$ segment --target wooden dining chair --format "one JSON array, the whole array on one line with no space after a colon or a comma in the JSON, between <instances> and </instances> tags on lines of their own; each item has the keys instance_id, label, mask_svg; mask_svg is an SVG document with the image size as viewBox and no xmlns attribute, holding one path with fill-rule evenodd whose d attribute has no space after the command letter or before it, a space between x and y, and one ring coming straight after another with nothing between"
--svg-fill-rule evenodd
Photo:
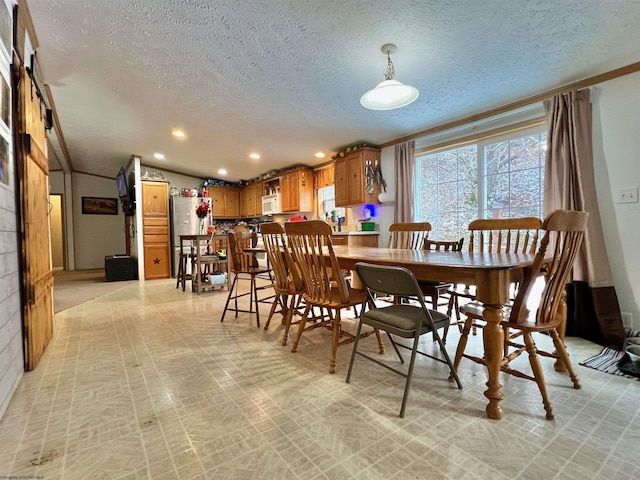
<instances>
[{"instance_id":1,"label":"wooden dining chair","mask_svg":"<svg viewBox=\"0 0 640 480\"><path fill-rule=\"evenodd\" d=\"M332 340L329 373L334 373L338 346L354 342L354 335L342 329L341 314L342 309L363 305L366 299L366 294L364 290L352 288L345 278L334 252L331 238L332 230L330 225L320 220L314 220L303 222L285 222L285 228L288 245L292 254L293 260L300 270L304 285L303 300L311 307L319 307L322 311L326 311L329 319L328 326L332 331ZM302 334L309 315L309 310L299 323L297 335L292 347L292 352L296 351ZM377 338L380 352L384 354L384 347L378 330L373 330L360 334L365 337L375 333Z\"/></svg>"},{"instance_id":2,"label":"wooden dining chair","mask_svg":"<svg viewBox=\"0 0 640 480\"><path fill-rule=\"evenodd\" d=\"M424 242L432 228L430 222L397 222L389 226L389 238L387 248L412 249L419 249L423 248Z\"/></svg>"},{"instance_id":3,"label":"wooden dining chair","mask_svg":"<svg viewBox=\"0 0 640 480\"><path fill-rule=\"evenodd\" d=\"M401 408L399 416L404 417L417 352L418 353L448 365L451 377L457 382L458 388L463 388L442 340L438 333L438 329L447 328L451 320L444 314L427 308L420 288L413 274L407 268L377 265L360 262L356 264L356 270L367 292L368 302L371 308L361 315L345 383L350 383L355 358L358 354L406 378ZM384 331L403 365L404 360L398 347L410 350L411 356L407 371L400 370L357 349L363 324ZM418 349L420 337L430 331L438 343L441 359ZM375 301L376 295L388 295L408 299L409 303L378 306ZM396 341L393 336L414 340L409 347Z\"/></svg>"},{"instance_id":4,"label":"wooden dining chair","mask_svg":"<svg viewBox=\"0 0 640 480\"><path fill-rule=\"evenodd\" d=\"M244 233L229 233L227 243L227 254L230 260L230 267L234 276L220 321L223 322L228 309L234 311L236 319L239 312L253 313L254 306L255 308L257 326L260 327L259 302L270 303L269 300L274 299L274 294L260 299L258 297L258 292L266 289L271 288L272 284L257 286L256 277L260 275L268 274L271 268L259 266L254 252L247 250L255 246L255 233L249 232ZM250 284L249 292L238 293L239 280L248 280ZM238 308L238 299L249 295L249 310ZM229 309L230 300L234 300L234 307Z\"/></svg>"},{"instance_id":5,"label":"wooden dining chair","mask_svg":"<svg viewBox=\"0 0 640 480\"><path fill-rule=\"evenodd\" d=\"M276 295L264 328L265 330L269 327L272 317L276 312L278 305L283 316L284 332L281 345L286 345L293 316L300 304L301 296L304 290L304 285L298 269L292 258L289 250L286 246L284 235L286 230L280 223L272 222L260 224L260 231L269 262L273 270L274 282L273 287Z\"/></svg>"},{"instance_id":6,"label":"wooden dining chair","mask_svg":"<svg viewBox=\"0 0 640 480\"><path fill-rule=\"evenodd\" d=\"M535 253L538 242L539 232L543 221L535 217L519 217L521 218L497 219L478 219L471 222L468 227L469 233L469 239L468 252L473 253ZM455 322L461 333L465 322L460 315L460 298L475 300L475 286L457 284L448 290L449 298L447 313L452 319L455 314ZM473 335L476 335L477 328L481 327L481 323L473 322L471 326ZM517 285L513 285L512 292L514 297Z\"/></svg>"},{"instance_id":7,"label":"wooden dining chair","mask_svg":"<svg viewBox=\"0 0 640 480\"><path fill-rule=\"evenodd\" d=\"M453 283L418 280L418 283L424 296L430 299L431 305L434 310L437 310L440 305L440 298L446 298L444 305L448 306L450 302L450 296L449 292L453 286ZM428 238L424 240L423 246L424 250L439 251L454 251L458 252L462 250L464 242L464 238L454 241L449 241L429 240ZM443 342L446 343L449 326L448 324L443 331ZM449 311L447 315L451 315Z\"/></svg>"},{"instance_id":8,"label":"wooden dining chair","mask_svg":"<svg viewBox=\"0 0 640 480\"><path fill-rule=\"evenodd\" d=\"M429 243L428 236L433 226L428 222L399 222L392 224L389 228L389 237L388 248L411 249L415 250L424 248L435 249L456 248L457 243L437 242ZM425 296L432 304L432 308L437 309L439 296L447 291L452 285L448 283L418 279Z\"/></svg>"},{"instance_id":9,"label":"wooden dining chair","mask_svg":"<svg viewBox=\"0 0 640 480\"><path fill-rule=\"evenodd\" d=\"M575 389L580 389L580 384L572 366L562 338L558 333L565 320L561 306L564 302L565 284L569 279L574 260L582 242L589 214L585 212L558 210L548 215L541 226L544 233L532 264L527 270L525 277L521 283L512 306L505 313L505 319L502 323L506 345L501 364L501 371L523 378L536 381L541 394L547 419L553 419L554 415L548 397L543 373L538 356L539 354L555 358L561 362L569 373ZM476 357L464 353L472 320L482 315L483 305L476 300L461 306L461 312L467 315L462 335L456 351L454 366L457 368L463 356L479 363L485 364L484 358ZM550 353L537 349L532 334L538 332L548 332L553 340L556 353ZM526 350L533 375L511 368L511 362ZM510 330L521 332L525 344L516 343L509 337ZM545 278L543 288L532 297L535 282L541 275Z\"/></svg>"}]
</instances>

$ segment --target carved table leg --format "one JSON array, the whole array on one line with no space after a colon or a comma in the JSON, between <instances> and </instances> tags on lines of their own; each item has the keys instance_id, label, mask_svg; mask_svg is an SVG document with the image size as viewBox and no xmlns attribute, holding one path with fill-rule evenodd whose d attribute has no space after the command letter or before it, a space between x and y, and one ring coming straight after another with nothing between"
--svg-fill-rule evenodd
<instances>
[{"instance_id":1,"label":"carved table leg","mask_svg":"<svg viewBox=\"0 0 640 480\"><path fill-rule=\"evenodd\" d=\"M483 394L489 399L489 403L486 408L486 413L489 418L498 420L502 418L503 413L499 402L504 398L499 381L500 368L503 350L503 342L504 334L501 325L503 318L503 313L500 305L485 305L483 315L486 325L483 329L483 339L485 360L488 373L487 389Z\"/></svg>"}]
</instances>

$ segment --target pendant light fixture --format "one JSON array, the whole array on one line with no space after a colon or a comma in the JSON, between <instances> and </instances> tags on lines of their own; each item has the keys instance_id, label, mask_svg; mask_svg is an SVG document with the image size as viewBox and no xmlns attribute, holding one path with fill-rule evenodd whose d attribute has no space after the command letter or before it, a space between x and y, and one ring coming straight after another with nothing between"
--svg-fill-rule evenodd
<instances>
[{"instance_id":1,"label":"pendant light fixture","mask_svg":"<svg viewBox=\"0 0 640 480\"><path fill-rule=\"evenodd\" d=\"M376 110L389 110L402 107L408 105L417 99L419 95L418 91L415 87L403 84L395 79L395 70L389 54L395 53L397 49L396 45L392 44L386 44L381 47L381 52L387 55L388 65L385 74L385 80L379 84L373 89L368 91L361 97L360 102L365 108Z\"/></svg>"}]
</instances>

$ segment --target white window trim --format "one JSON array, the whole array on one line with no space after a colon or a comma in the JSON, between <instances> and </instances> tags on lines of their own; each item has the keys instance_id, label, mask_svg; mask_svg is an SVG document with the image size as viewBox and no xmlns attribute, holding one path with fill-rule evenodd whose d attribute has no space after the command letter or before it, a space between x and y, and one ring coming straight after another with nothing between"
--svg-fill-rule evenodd
<instances>
[{"instance_id":1,"label":"white window trim","mask_svg":"<svg viewBox=\"0 0 640 480\"><path fill-rule=\"evenodd\" d=\"M428 148L424 148L415 153L416 162L414 180L414 189L415 193L414 198L420 198L422 191L422 186L417 183L418 160L419 158L451 150L467 147L472 145L476 145L477 175L479 188L477 193L478 197L477 208L477 218L484 218L484 213L486 209L486 182L482 181L485 175L484 147L496 143L504 142L512 139L545 133L547 129L544 123L540 123L540 119L536 119L533 124L523 128L519 127L513 128L504 127L500 128L500 133L494 130L492 134L485 133L479 134L473 140L469 137L454 139L446 143L449 145L441 144ZM418 216L418 208L414 208L414 221L422 221ZM417 207L418 202L415 202Z\"/></svg>"}]
</instances>

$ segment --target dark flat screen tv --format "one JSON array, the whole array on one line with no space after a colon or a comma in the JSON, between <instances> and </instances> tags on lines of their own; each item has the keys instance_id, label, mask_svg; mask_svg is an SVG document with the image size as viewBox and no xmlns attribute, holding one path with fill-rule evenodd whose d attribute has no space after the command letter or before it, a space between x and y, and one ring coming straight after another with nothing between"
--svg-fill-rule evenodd
<instances>
[{"instance_id":1,"label":"dark flat screen tv","mask_svg":"<svg viewBox=\"0 0 640 480\"><path fill-rule=\"evenodd\" d=\"M124 168L121 167L116 177L118 192L120 198L123 211L126 217L134 214L134 200L131 196L130 191L127 180L126 174Z\"/></svg>"}]
</instances>

